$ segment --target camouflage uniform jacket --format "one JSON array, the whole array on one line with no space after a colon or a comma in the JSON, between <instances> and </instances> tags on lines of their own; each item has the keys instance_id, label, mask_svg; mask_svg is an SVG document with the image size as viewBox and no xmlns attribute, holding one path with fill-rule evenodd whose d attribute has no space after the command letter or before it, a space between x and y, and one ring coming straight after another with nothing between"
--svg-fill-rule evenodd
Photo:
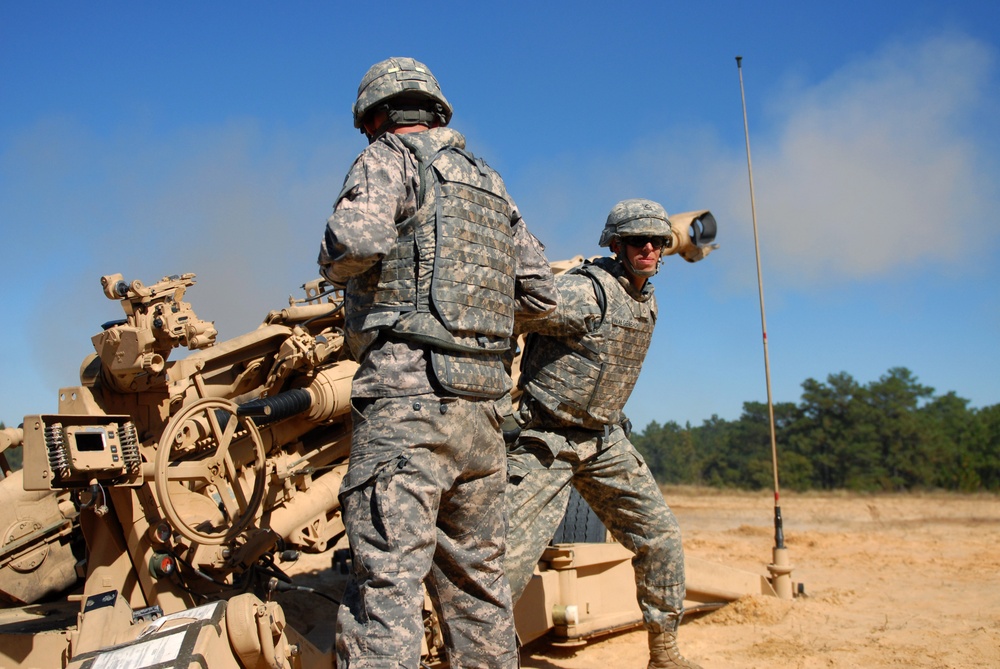
<instances>
[{"instance_id":1,"label":"camouflage uniform jacket","mask_svg":"<svg viewBox=\"0 0 1000 669\"><path fill-rule=\"evenodd\" d=\"M559 305L555 313L544 321L527 325L521 329L532 331L527 341L521 367L521 387L550 414L564 424L590 429L601 429L622 421L622 410L634 387L650 343L657 313L652 284L648 280L640 291L633 287L620 261L612 258L599 258L558 277Z\"/></svg>"},{"instance_id":2,"label":"camouflage uniform jacket","mask_svg":"<svg viewBox=\"0 0 1000 669\"><path fill-rule=\"evenodd\" d=\"M519 383L525 392L518 419L523 429L507 453L508 483L506 498L509 520L504 566L515 602L524 590L566 510L571 487L577 490L617 540L634 554L636 596L649 632L676 632L685 596L684 564L680 528L641 455L630 442L618 420L604 420L618 415L633 389L638 370L646 354L657 310L650 281L635 291L619 260L600 257L585 270L581 267L556 277L559 305L544 321L528 323L522 330L532 331L525 346Z\"/></svg>"},{"instance_id":3,"label":"camouflage uniform jacket","mask_svg":"<svg viewBox=\"0 0 1000 669\"><path fill-rule=\"evenodd\" d=\"M400 136L388 132L367 147L357 159L348 174L328 222L319 260L321 273L336 284L348 284L348 290L371 283L360 279L362 275L380 272L383 259L392 254L400 235L399 224L416 214L421 184L419 161ZM352 394L356 397L405 396L435 391L435 381L427 347L412 340L382 337L355 351L361 366L355 377ZM513 233L515 269L514 292L514 317L516 321L530 320L543 316L554 308L556 295L552 275L541 244L527 229L515 205L501 185L502 195L509 205ZM425 131L430 143L464 148L464 137L448 127ZM348 295L348 303L364 301L368 296Z\"/></svg>"}]
</instances>

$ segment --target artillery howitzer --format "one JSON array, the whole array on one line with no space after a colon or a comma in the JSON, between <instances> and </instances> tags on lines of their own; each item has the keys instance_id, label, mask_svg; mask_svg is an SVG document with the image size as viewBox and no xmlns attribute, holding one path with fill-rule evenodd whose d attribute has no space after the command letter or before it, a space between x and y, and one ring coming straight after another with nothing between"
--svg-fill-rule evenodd
<instances>
[{"instance_id":1,"label":"artillery howitzer","mask_svg":"<svg viewBox=\"0 0 1000 669\"><path fill-rule=\"evenodd\" d=\"M306 297L268 314L260 328L220 343L212 323L199 319L183 298L195 275L167 277L150 286L114 275L101 278L106 297L121 302L126 319L107 323L92 339L95 350L81 365L81 386L60 389L58 413L25 416L22 428L0 431L0 461L6 476L0 483L0 601L17 608L0 609L0 667L107 667L155 658L158 666L332 667L330 643L316 644L291 623L276 598L301 590L339 592L347 554L337 495L350 452L350 384L357 365L347 357L343 336L342 296L318 280L304 286ZM641 623L628 550L606 540L603 528L579 499L514 612L520 636L526 642L550 632L563 639L578 639ZM766 578L688 559L689 605L711 608L746 593L771 592ZM295 586L278 565L298 551L334 554L334 569L325 569L316 590ZM430 602L426 603L426 658L433 664L442 640ZM24 471L11 472L2 451L20 445L24 448ZM169 361L170 352L181 345L192 351L186 358ZM332 616L322 624L332 631Z\"/></svg>"},{"instance_id":2,"label":"artillery howitzer","mask_svg":"<svg viewBox=\"0 0 1000 669\"><path fill-rule=\"evenodd\" d=\"M339 297L318 281L306 286L306 297L269 314L260 328L218 344L213 324L198 318L183 298L195 275L169 276L150 287L115 275L101 278L106 297L121 301L127 318L107 324L93 339L95 352L82 363L80 386L60 389L58 413L26 416L21 429L4 431L5 446L24 445L24 469L4 478L5 513L14 514L0 573L0 596L9 603L30 604L72 586L79 574L84 584L70 601L3 610L0 664L30 666L99 666L150 653L177 658L203 656L211 666L330 666L330 659L285 623L281 606L258 598L288 580L275 563L275 554L292 549L321 552L343 533L336 497L350 450L350 383L357 364L345 358ZM184 360L168 361L170 351L181 345L193 350Z\"/></svg>"}]
</instances>

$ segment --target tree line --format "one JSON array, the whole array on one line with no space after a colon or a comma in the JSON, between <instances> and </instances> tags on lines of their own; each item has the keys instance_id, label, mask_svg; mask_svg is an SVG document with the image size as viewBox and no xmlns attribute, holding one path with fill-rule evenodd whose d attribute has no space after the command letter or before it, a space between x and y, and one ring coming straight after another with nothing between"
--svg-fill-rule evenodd
<instances>
[{"instance_id":1,"label":"tree line","mask_svg":"<svg viewBox=\"0 0 1000 669\"><path fill-rule=\"evenodd\" d=\"M1000 492L1000 404L975 409L953 392L935 396L934 389L921 385L909 370L898 366L868 385L861 385L845 372L829 375L825 383L809 378L802 385L803 391L800 403L777 403L774 409L780 487L795 490L824 490L895 491L929 489ZM767 489L774 485L768 410L766 403L746 402L739 420L727 421L714 416L698 426L651 422L642 432L631 437L660 484L691 484L749 489ZM9 465L20 469L21 448L5 452Z\"/></svg>"},{"instance_id":2,"label":"tree line","mask_svg":"<svg viewBox=\"0 0 1000 669\"><path fill-rule=\"evenodd\" d=\"M861 385L845 372L829 375L825 383L806 379L800 403L775 403L774 414L780 488L811 490L903 491L929 489L1000 492L1000 404L975 409L953 392L936 396L934 389L920 384L908 368L896 367L868 385ZM692 484L760 490L774 486L769 414L766 403L746 402L739 420L727 421L714 416L696 427L669 422L661 425L654 421L632 439L660 484Z\"/></svg>"}]
</instances>

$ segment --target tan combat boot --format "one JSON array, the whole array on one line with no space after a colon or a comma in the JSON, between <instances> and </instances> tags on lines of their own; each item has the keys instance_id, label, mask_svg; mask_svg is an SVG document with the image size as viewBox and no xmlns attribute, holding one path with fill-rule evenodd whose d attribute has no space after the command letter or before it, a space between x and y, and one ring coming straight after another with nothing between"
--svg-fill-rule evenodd
<instances>
[{"instance_id":1,"label":"tan combat boot","mask_svg":"<svg viewBox=\"0 0 1000 669\"><path fill-rule=\"evenodd\" d=\"M701 666L684 658L678 649L676 632L665 631L663 632L649 632L649 641L650 659L647 669L672 669L676 668L697 669L702 669Z\"/></svg>"}]
</instances>

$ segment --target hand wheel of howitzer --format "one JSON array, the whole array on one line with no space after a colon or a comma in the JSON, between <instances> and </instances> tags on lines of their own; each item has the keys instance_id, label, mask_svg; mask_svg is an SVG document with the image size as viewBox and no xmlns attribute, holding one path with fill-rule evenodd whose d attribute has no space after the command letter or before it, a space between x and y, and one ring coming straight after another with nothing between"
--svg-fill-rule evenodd
<instances>
[{"instance_id":1,"label":"hand wheel of howitzer","mask_svg":"<svg viewBox=\"0 0 1000 669\"><path fill-rule=\"evenodd\" d=\"M236 537L254 518L264 497L266 478L265 450L258 429L249 417L237 415L237 405L224 399L204 398L193 402L172 417L161 437L155 459L155 487L163 512L174 528L191 541L202 544L215 545L225 543ZM252 480L252 493L246 495Z\"/></svg>"}]
</instances>

